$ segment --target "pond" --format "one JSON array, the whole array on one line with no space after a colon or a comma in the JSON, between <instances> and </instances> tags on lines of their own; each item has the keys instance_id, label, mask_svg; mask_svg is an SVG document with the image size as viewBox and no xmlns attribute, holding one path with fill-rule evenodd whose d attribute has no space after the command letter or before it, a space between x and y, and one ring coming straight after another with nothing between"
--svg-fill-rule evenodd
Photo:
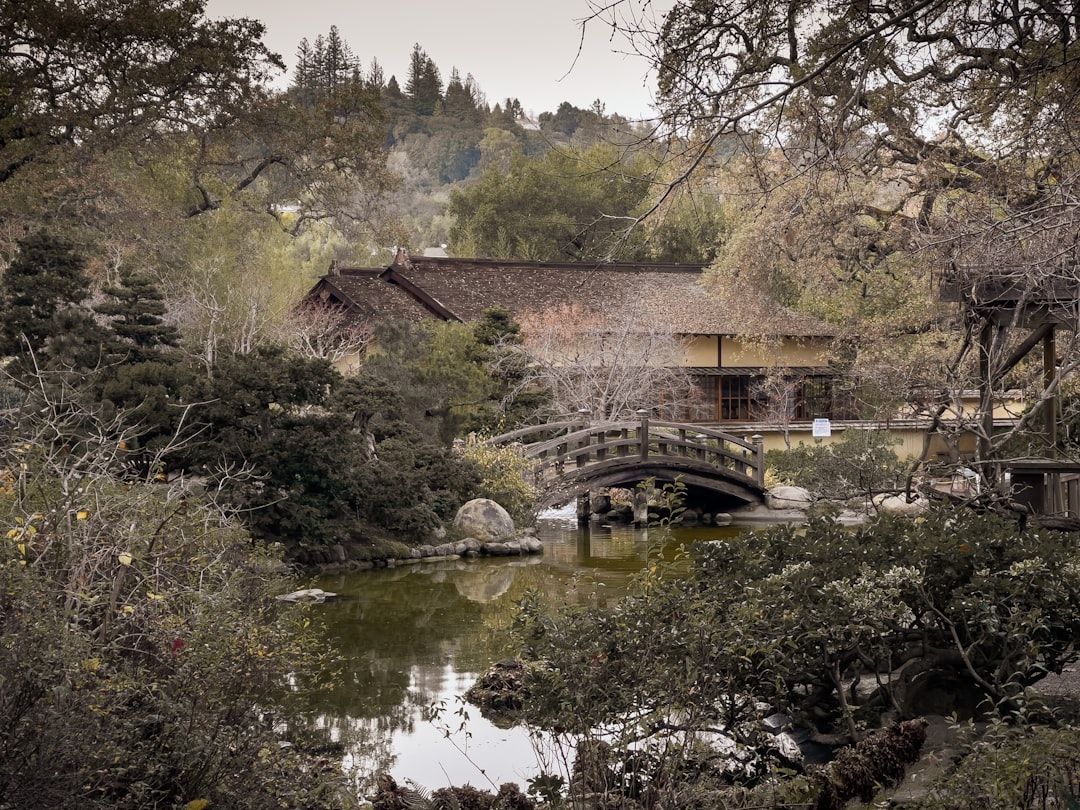
<instances>
[{"instance_id":1,"label":"pond","mask_svg":"<svg viewBox=\"0 0 1080 810\"><path fill-rule=\"evenodd\" d=\"M509 781L522 785L539 772L542 753L523 728L500 729L480 716L479 710L462 702L459 697L498 659L514 656L509 635L517 602L531 590L554 605L587 600L605 604L624 593L630 577L642 569L652 553L671 558L683 544L729 536L744 530L736 527L681 528L669 535L625 525L579 527L575 518L553 514L537 523L545 553L522 558L482 558L421 563L320 577L305 584L344 596L319 606L332 642L346 660L318 710L319 718L346 745L346 764L363 788L376 773L390 773L400 783L410 780L428 790L468 783L485 790ZM435 721L428 720L430 706L444 707Z\"/></svg>"}]
</instances>

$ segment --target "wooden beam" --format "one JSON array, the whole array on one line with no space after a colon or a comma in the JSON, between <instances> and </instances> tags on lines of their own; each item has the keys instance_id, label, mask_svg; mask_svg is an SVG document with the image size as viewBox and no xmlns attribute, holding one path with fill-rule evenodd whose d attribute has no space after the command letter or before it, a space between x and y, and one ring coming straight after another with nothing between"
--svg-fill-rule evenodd
<instances>
[{"instance_id":1,"label":"wooden beam","mask_svg":"<svg viewBox=\"0 0 1080 810\"><path fill-rule=\"evenodd\" d=\"M1057 389L1053 388L1055 392L1044 400L1045 454L1046 458L1055 458L1057 454L1057 426L1058 398ZM1056 360L1055 337L1053 325L1049 329L1043 340L1043 378L1044 390L1049 390L1053 387L1056 374Z\"/></svg>"},{"instance_id":2,"label":"wooden beam","mask_svg":"<svg viewBox=\"0 0 1080 810\"><path fill-rule=\"evenodd\" d=\"M993 342L993 324L988 320L984 320L980 332L979 341L980 413L982 424L981 434L978 438L978 459L983 462L989 460L991 453L991 438L993 426L993 383L991 376L990 356Z\"/></svg>"},{"instance_id":3,"label":"wooden beam","mask_svg":"<svg viewBox=\"0 0 1080 810\"><path fill-rule=\"evenodd\" d=\"M1053 334L1054 324L1050 323L1043 323L1034 329L1004 362L995 374L995 382L999 381L1007 372L1011 370L1037 345L1046 338L1047 334Z\"/></svg>"}]
</instances>

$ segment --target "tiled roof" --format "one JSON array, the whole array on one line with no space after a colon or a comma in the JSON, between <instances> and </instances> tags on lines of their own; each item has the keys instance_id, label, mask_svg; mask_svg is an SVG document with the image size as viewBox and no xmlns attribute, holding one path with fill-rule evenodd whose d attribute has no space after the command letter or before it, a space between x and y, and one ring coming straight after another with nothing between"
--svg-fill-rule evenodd
<instances>
[{"instance_id":1,"label":"tiled roof","mask_svg":"<svg viewBox=\"0 0 1080 810\"><path fill-rule=\"evenodd\" d=\"M373 313L378 317L406 317L413 320L426 315L468 321L480 320L486 308L502 307L516 317L570 305L603 313L636 312L681 334L766 335L800 337L819 337L836 335L836 329L816 319L793 312L755 291L743 291L734 297L707 291L702 284L704 267L695 265L545 263L427 257L400 257L386 270L344 268L322 279L350 297L371 302L376 299L377 279L414 305L408 308L401 299L384 294L380 300L394 303L396 310L387 303Z\"/></svg>"},{"instance_id":2,"label":"tiled roof","mask_svg":"<svg viewBox=\"0 0 1080 810\"><path fill-rule=\"evenodd\" d=\"M380 277L384 268L369 269L351 269L334 272L323 277L307 295L308 299L328 300L343 305L359 319L366 321L373 320L397 320L422 321L433 316L417 300L400 288L388 283Z\"/></svg>"}]
</instances>

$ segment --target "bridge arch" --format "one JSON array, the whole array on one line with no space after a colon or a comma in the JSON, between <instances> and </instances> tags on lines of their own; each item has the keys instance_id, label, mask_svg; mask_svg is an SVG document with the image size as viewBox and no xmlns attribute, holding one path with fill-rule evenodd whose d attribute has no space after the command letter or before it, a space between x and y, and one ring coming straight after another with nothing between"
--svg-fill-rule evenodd
<instances>
[{"instance_id":1,"label":"bridge arch","mask_svg":"<svg viewBox=\"0 0 1080 810\"><path fill-rule=\"evenodd\" d=\"M764 452L760 437L749 440L712 428L692 424L644 419L588 424L581 422L561 422L528 427L488 439L491 445L514 445L522 457L532 460L531 475L542 507L563 503L586 491L615 486L633 486L644 480L672 481L678 478L690 489L742 503L761 502L764 492Z\"/></svg>"}]
</instances>

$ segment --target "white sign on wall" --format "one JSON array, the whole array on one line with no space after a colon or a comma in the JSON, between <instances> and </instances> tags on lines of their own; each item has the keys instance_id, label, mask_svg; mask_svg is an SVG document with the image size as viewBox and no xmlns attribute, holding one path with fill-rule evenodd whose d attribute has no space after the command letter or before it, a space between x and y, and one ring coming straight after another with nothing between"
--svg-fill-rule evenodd
<instances>
[{"instance_id":1,"label":"white sign on wall","mask_svg":"<svg viewBox=\"0 0 1080 810\"><path fill-rule=\"evenodd\" d=\"M826 418L814 418L812 426L812 436L815 438L831 437L831 427L830 420Z\"/></svg>"}]
</instances>

